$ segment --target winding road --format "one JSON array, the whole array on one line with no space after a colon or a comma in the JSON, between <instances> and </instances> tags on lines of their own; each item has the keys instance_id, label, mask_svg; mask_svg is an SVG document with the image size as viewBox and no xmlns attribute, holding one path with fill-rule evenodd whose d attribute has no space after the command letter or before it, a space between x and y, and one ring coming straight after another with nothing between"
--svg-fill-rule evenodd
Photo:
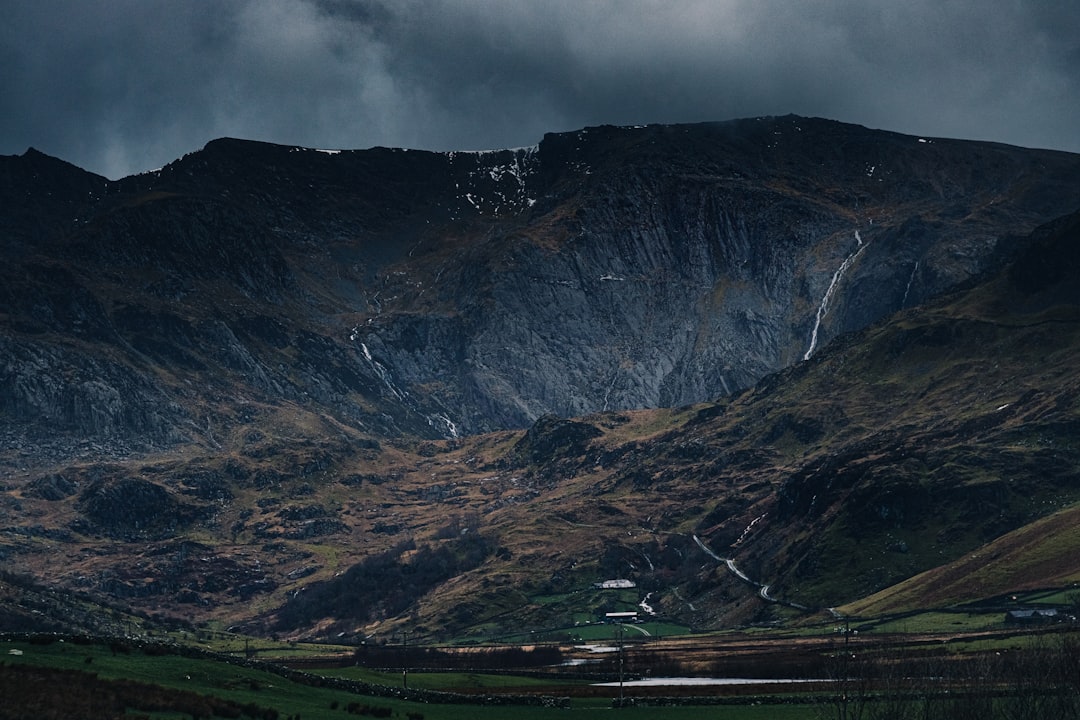
<instances>
[{"instance_id":1,"label":"winding road","mask_svg":"<svg viewBox=\"0 0 1080 720\"><path fill-rule=\"evenodd\" d=\"M765 601L801 610L808 610L807 606L778 599L770 594L771 585L758 582L749 577L737 567L733 559L721 557L708 547L697 535L693 535L694 542L708 555L720 563L724 563L730 572L746 583L757 588L759 596Z\"/></svg>"}]
</instances>

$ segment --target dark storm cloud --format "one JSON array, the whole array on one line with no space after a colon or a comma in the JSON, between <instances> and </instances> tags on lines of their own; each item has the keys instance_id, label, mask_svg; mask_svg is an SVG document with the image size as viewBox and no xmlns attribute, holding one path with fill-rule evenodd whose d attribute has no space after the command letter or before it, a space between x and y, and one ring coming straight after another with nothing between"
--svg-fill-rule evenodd
<instances>
[{"instance_id":1,"label":"dark storm cloud","mask_svg":"<svg viewBox=\"0 0 1080 720\"><path fill-rule=\"evenodd\" d=\"M544 132L604 123L687 122L789 112L827 117L905 132L983 139L1080 151L1075 119L1080 111L1080 6L1035 0L677 0L556 0L525 2L462 0L248 0L193 2L145 0L3 0L5 23L0 29L0 98L0 153L19 153L31 145L112 177L160 165L225 135L323 147L407 146L444 150L514 146L536 143Z\"/></svg>"}]
</instances>

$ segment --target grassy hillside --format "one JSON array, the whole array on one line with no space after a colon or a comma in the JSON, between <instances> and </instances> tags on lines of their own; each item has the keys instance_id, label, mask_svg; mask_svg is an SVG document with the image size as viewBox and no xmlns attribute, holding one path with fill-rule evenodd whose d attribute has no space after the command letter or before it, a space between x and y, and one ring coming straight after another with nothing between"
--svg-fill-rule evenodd
<instances>
[{"instance_id":1,"label":"grassy hillside","mask_svg":"<svg viewBox=\"0 0 1080 720\"><path fill-rule=\"evenodd\" d=\"M1076 600L1080 600L1080 508L1073 507L1055 513L1002 536L956 560L919 574L903 582L865 598L838 608L841 613L859 616L872 616L930 607L948 607L981 598L990 598L1050 587L1075 587Z\"/></svg>"}]
</instances>

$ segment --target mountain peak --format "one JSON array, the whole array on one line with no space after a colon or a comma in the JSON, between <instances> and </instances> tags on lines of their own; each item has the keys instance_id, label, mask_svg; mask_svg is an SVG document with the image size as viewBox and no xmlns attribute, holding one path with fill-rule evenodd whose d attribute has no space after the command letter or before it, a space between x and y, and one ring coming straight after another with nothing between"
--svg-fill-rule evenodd
<instances>
[{"instance_id":1,"label":"mountain peak","mask_svg":"<svg viewBox=\"0 0 1080 720\"><path fill-rule=\"evenodd\" d=\"M6 157L9 172L20 172L14 168L22 168L21 172L32 174L48 173L50 182L62 182L63 176L76 177L88 177L107 182L105 178L85 170L69 162L43 152L33 147L29 147L22 155Z\"/></svg>"}]
</instances>

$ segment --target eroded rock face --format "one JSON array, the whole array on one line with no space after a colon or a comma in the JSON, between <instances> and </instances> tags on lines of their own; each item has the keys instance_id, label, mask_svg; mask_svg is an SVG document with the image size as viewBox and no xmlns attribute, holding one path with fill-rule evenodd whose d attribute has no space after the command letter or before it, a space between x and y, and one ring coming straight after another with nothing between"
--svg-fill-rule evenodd
<instances>
[{"instance_id":1,"label":"eroded rock face","mask_svg":"<svg viewBox=\"0 0 1080 720\"><path fill-rule=\"evenodd\" d=\"M92 354L84 354L59 344L35 342L30 338L11 339L0 334L0 411L7 422L22 426L35 426L38 433L69 432L79 436L106 439L122 437L136 440L141 445L163 445L182 440L186 435L179 427L186 414L181 408L152 377L123 363Z\"/></svg>"},{"instance_id":2,"label":"eroded rock face","mask_svg":"<svg viewBox=\"0 0 1080 720\"><path fill-rule=\"evenodd\" d=\"M603 410L680 405L727 395L815 354L829 340L962 284L1000 262L1002 248L1040 223L1072 210L1080 180L1080 157L987 144L915 138L822 120L786 117L686 126L604 127L548 136L535 148L485 153L426 153L378 149L335 154L223 139L154 173L110 182L36 153L0 161L0 221L8 232L0 275L0 430L17 446L91 440L130 448L196 442L216 448L227 428L255 421L255 408L293 404L372 436L437 438L529 425L546 414L570 417Z\"/></svg>"},{"instance_id":3,"label":"eroded rock face","mask_svg":"<svg viewBox=\"0 0 1080 720\"><path fill-rule=\"evenodd\" d=\"M750 386L766 374L811 356L831 339L962 284L994 265L1001 244L1054 205L1054 213L1069 211L1074 200L1049 184L1041 197L1007 178L1048 178L1046 171L1005 148L911 138L798 117L681 128L599 128L545 138L535 155L537 171L524 180L537 203L512 222L486 224L484 241L467 245L458 258L440 258L439 285L412 291L403 283L392 285L397 299L355 332L367 352L402 393L419 387L439 401L459 432L525 426L548 412L568 418L599 410L678 405L716 397ZM1065 187L1078 183L1075 157L1060 166ZM452 313L416 312L433 293ZM1009 188L1004 206L991 203L991 185ZM422 283L421 263L402 270ZM469 196L479 204L482 188Z\"/></svg>"}]
</instances>

